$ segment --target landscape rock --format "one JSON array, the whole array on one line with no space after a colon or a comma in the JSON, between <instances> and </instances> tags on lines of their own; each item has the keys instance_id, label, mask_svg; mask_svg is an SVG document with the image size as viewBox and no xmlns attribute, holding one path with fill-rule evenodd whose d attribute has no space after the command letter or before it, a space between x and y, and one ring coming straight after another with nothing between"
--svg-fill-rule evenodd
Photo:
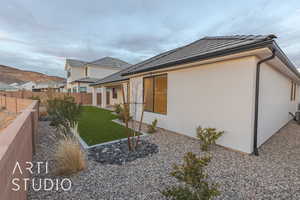
<instances>
[{"instance_id":1,"label":"landscape rock","mask_svg":"<svg viewBox=\"0 0 300 200\"><path fill-rule=\"evenodd\" d=\"M127 140L123 141L120 141L115 143L107 144L101 146L95 147L89 150L89 157L93 158L96 162L98 162L102 164L113 164L122 165L128 162L134 161L135 160L139 158L144 158L158 152L158 146L147 141L141 140L140 141L136 149L131 151L129 150Z\"/></svg>"}]
</instances>

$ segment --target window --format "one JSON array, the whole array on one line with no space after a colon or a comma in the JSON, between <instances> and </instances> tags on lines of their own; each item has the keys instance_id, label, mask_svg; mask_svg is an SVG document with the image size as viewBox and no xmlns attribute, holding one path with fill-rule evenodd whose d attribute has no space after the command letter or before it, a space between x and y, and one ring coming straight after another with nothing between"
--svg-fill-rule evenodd
<instances>
[{"instance_id":1,"label":"window","mask_svg":"<svg viewBox=\"0 0 300 200\"><path fill-rule=\"evenodd\" d=\"M85 70L85 75L87 78L88 74L88 67L86 67Z\"/></svg>"},{"instance_id":2,"label":"window","mask_svg":"<svg viewBox=\"0 0 300 200\"><path fill-rule=\"evenodd\" d=\"M71 75L71 71L69 69L67 72L67 77L68 79Z\"/></svg>"},{"instance_id":3,"label":"window","mask_svg":"<svg viewBox=\"0 0 300 200\"><path fill-rule=\"evenodd\" d=\"M112 97L113 99L117 99L117 89L116 88L112 88Z\"/></svg>"},{"instance_id":4,"label":"window","mask_svg":"<svg viewBox=\"0 0 300 200\"><path fill-rule=\"evenodd\" d=\"M87 87L79 87L79 92L82 93L86 93L87 91Z\"/></svg>"},{"instance_id":5,"label":"window","mask_svg":"<svg viewBox=\"0 0 300 200\"><path fill-rule=\"evenodd\" d=\"M291 101L295 101L296 99L296 95L297 87L296 83L292 82L291 83L291 92L290 99Z\"/></svg>"},{"instance_id":6,"label":"window","mask_svg":"<svg viewBox=\"0 0 300 200\"><path fill-rule=\"evenodd\" d=\"M155 76L147 77L144 78L144 96L143 94L144 100L145 105L143 110L162 114L167 114L167 75L165 74L163 75L159 75Z\"/></svg>"}]
</instances>

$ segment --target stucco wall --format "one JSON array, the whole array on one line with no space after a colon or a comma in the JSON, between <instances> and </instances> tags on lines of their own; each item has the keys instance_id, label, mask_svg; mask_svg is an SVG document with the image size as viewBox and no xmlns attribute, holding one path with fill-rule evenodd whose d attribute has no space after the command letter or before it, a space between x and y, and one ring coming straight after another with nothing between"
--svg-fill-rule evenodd
<instances>
[{"instance_id":1,"label":"stucco wall","mask_svg":"<svg viewBox=\"0 0 300 200\"><path fill-rule=\"evenodd\" d=\"M88 69L88 76L90 77L99 78L103 78L107 76L120 70L121 69L116 69L101 67L89 66ZM83 75L82 73L82 77L85 77L84 73Z\"/></svg>"},{"instance_id":2,"label":"stucco wall","mask_svg":"<svg viewBox=\"0 0 300 200\"><path fill-rule=\"evenodd\" d=\"M176 132L188 135L192 137L196 137L196 128L200 125L203 127L213 127L226 132L223 137L218 140L217 143L230 148L249 153L252 152L253 136L253 125L255 73L255 56L245 58L203 65L202 66L168 72L168 92L167 115L158 114L147 112L144 113L144 122L151 123L156 117L158 120L158 126ZM130 85L131 89L130 100L137 103L142 103L142 77L138 77L130 79ZM138 119L141 112L141 104L136 107L132 104L130 113Z\"/></svg>"},{"instance_id":3,"label":"stucco wall","mask_svg":"<svg viewBox=\"0 0 300 200\"><path fill-rule=\"evenodd\" d=\"M85 77L84 74L84 68L82 67L71 67L71 75L67 80L67 82L71 82L77 79Z\"/></svg>"},{"instance_id":4,"label":"stucco wall","mask_svg":"<svg viewBox=\"0 0 300 200\"><path fill-rule=\"evenodd\" d=\"M20 200L27 199L27 192L21 189L18 191L14 191L11 189L16 187L12 183L12 178L19 178L21 183L22 180L23 182L23 178L30 178L30 175L27 170L23 171L23 174L19 173L13 173L14 165L15 167L17 161L18 161L22 169L25 169L26 163L32 161L32 155L34 151L35 143L38 134L37 130L38 116L38 102L25 99L18 99L18 102L24 106L23 110L11 124L0 132L0 200ZM12 103L9 103L9 108L13 111L17 109L10 107L16 104ZM16 100L7 96L7 101L13 102ZM1 105L5 106L5 104L0 101Z\"/></svg>"},{"instance_id":5,"label":"stucco wall","mask_svg":"<svg viewBox=\"0 0 300 200\"><path fill-rule=\"evenodd\" d=\"M258 145L262 144L270 137L289 121L291 117L288 112L294 113L296 111L297 105L299 102L299 89L297 92L296 101L290 101L291 91L291 80L268 65L266 64L262 64L261 69L260 95L259 102L259 111L258 134Z\"/></svg>"}]
</instances>

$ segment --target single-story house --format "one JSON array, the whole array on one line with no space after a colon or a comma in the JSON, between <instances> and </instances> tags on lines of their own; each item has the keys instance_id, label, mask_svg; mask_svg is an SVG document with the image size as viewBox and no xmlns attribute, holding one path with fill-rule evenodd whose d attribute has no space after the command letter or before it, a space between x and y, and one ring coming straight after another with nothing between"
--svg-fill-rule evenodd
<instances>
[{"instance_id":1,"label":"single-story house","mask_svg":"<svg viewBox=\"0 0 300 200\"><path fill-rule=\"evenodd\" d=\"M130 104L131 114L135 113L134 118L138 121L144 108L144 123L150 123L157 118L159 127L163 128L192 137L196 137L196 130L198 126L215 128L226 132L216 143L220 145L243 152L258 154L258 148L283 126L292 119L288 112L296 112L299 101L299 92L300 76L298 70L276 43L274 35L236 35L234 36L205 37L190 44L168 51L136 64L124 70L121 74L117 74L117 80L114 76L108 77L104 84L100 81L93 83L93 87L101 86L103 97L107 88L122 84L128 93L128 100ZM94 102L97 102L97 96L95 91Z\"/></svg>"},{"instance_id":2,"label":"single-story house","mask_svg":"<svg viewBox=\"0 0 300 200\"><path fill-rule=\"evenodd\" d=\"M0 91L18 91L18 88L14 86L10 85L6 83L0 82Z\"/></svg>"}]
</instances>

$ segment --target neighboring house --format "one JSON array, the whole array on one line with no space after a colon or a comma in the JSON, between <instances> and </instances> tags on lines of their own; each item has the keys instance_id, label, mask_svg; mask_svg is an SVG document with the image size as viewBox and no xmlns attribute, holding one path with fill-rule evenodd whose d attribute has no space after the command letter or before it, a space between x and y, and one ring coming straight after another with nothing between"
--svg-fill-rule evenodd
<instances>
[{"instance_id":1,"label":"neighboring house","mask_svg":"<svg viewBox=\"0 0 300 200\"><path fill-rule=\"evenodd\" d=\"M23 83L15 83L17 82L13 83L9 84L9 85L14 87L19 88L19 86Z\"/></svg>"},{"instance_id":2,"label":"neighboring house","mask_svg":"<svg viewBox=\"0 0 300 200\"><path fill-rule=\"evenodd\" d=\"M86 62L77 60L69 59L66 60L65 69L67 72L67 88L69 92L91 92L91 88L89 84L93 83L97 80L117 72L129 66L129 64L121 60L115 58L109 57L105 57L91 62Z\"/></svg>"},{"instance_id":3,"label":"neighboring house","mask_svg":"<svg viewBox=\"0 0 300 200\"><path fill-rule=\"evenodd\" d=\"M44 92L49 90L50 88L52 91L59 92L63 92L62 88L64 88L65 83L62 81L47 81L43 82L37 82L35 86L32 90L32 91L37 92Z\"/></svg>"},{"instance_id":4,"label":"neighboring house","mask_svg":"<svg viewBox=\"0 0 300 200\"><path fill-rule=\"evenodd\" d=\"M14 86L12 86L2 82L0 82L0 91L18 91L18 88Z\"/></svg>"},{"instance_id":5,"label":"neighboring house","mask_svg":"<svg viewBox=\"0 0 300 200\"><path fill-rule=\"evenodd\" d=\"M100 87L105 97L105 92L109 85L115 85L123 86L125 93L129 88L129 99L132 116L136 110L135 120L139 120L144 105L144 122L150 124L153 120L158 119L158 126L187 136L196 137L196 130L197 126L216 128L226 132L216 143L242 152L258 154L257 148L288 122L292 119L288 112L296 112L299 101L299 91L300 75L296 68L280 48L275 41L276 36L272 35L205 37L190 44L158 55L130 67L118 76L120 80L114 80L114 76L107 77L104 84L100 81L94 83L93 87ZM93 94L94 106L98 101L97 97L102 96L96 94L96 88ZM106 102L101 102L104 108Z\"/></svg>"},{"instance_id":6,"label":"neighboring house","mask_svg":"<svg viewBox=\"0 0 300 200\"><path fill-rule=\"evenodd\" d=\"M38 82L30 81L18 86L19 89L22 90L26 90L36 92L44 92L49 90L50 89L57 92L63 92L64 90L65 83L62 81L52 81Z\"/></svg>"},{"instance_id":7,"label":"neighboring house","mask_svg":"<svg viewBox=\"0 0 300 200\"><path fill-rule=\"evenodd\" d=\"M19 84L19 89L22 90L24 90L33 91L37 84L33 81L29 81L29 82L24 83L20 85Z\"/></svg>"}]
</instances>

